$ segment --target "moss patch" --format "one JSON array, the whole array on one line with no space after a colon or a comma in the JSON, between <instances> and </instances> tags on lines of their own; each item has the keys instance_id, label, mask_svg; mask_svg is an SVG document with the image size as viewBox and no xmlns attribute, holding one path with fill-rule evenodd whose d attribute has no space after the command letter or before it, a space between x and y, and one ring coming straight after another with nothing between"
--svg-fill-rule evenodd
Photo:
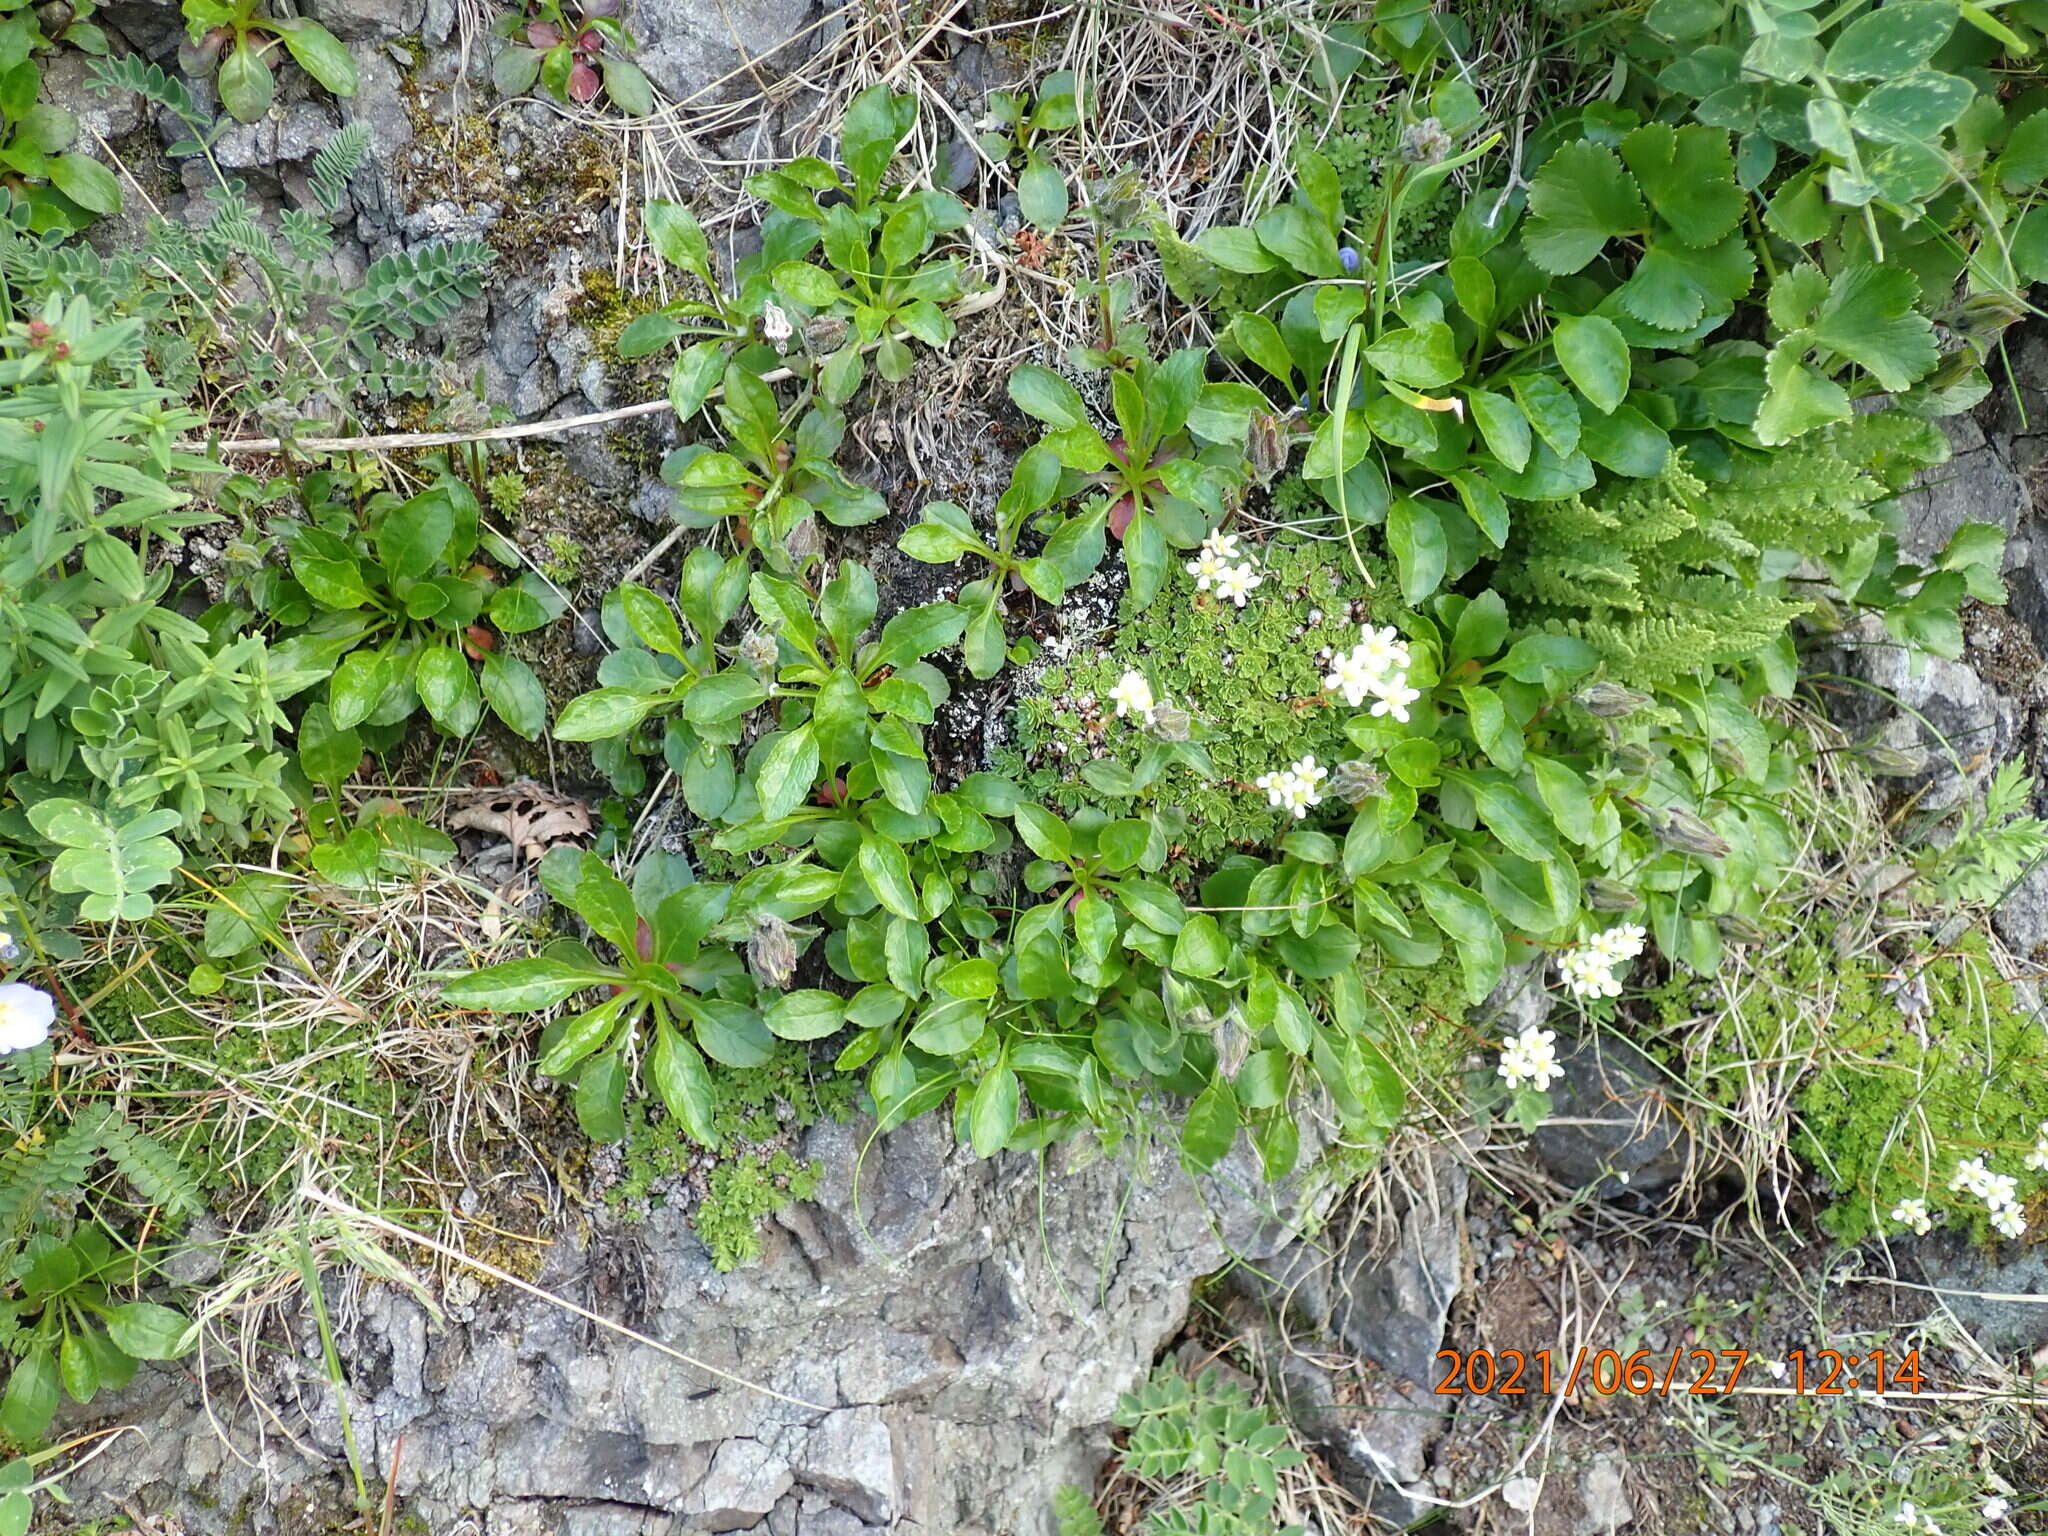
<instances>
[{"instance_id":1,"label":"moss patch","mask_svg":"<svg viewBox=\"0 0 2048 1536\"><path fill-rule=\"evenodd\" d=\"M1078 777L1078 770L1095 759L1133 766L1148 739L1142 729L1116 715L1110 692L1126 670L1146 673L1159 699L1189 712L1217 773L1209 782L1182 765L1169 768L1155 788L1156 803L1181 823L1174 857L1184 869L1213 863L1233 847L1267 843L1291 824L1252 784L1259 776L1311 753L1326 766L1356 755L1342 732L1347 710L1333 708L1322 684L1329 650L1355 645L1362 623L1385 624L1400 607L1392 574L1367 556L1375 585L1365 584L1342 543L1283 536L1260 546L1244 543L1265 577L1243 610L1199 591L1179 561L1159 598L1141 614L1125 613L1101 646L1082 648L1045 669L1017 712L1018 747L999 767L1020 776L1030 791L1069 811L1084 805L1120 806Z\"/></svg>"},{"instance_id":2,"label":"moss patch","mask_svg":"<svg viewBox=\"0 0 2048 1536\"><path fill-rule=\"evenodd\" d=\"M850 1113L861 1089L854 1077L814 1075L808 1053L787 1043L758 1069L722 1069L714 1078L716 1097L713 1122L722 1144L716 1152L690 1141L665 1113L644 1100L627 1106L628 1127L619 1177L603 1194L607 1204L631 1220L675 1198L695 1202L691 1220L720 1271L729 1270L760 1256L762 1223L785 1205L814 1196L821 1173L818 1164L800 1159L793 1150L799 1132L822 1119L839 1119Z\"/></svg>"}]
</instances>

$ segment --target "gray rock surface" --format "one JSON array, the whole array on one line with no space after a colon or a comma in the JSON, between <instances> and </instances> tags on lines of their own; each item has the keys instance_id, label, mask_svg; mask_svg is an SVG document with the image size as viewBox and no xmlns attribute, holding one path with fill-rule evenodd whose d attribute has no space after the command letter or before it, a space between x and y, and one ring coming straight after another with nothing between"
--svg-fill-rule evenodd
<instances>
[{"instance_id":1,"label":"gray rock surface","mask_svg":"<svg viewBox=\"0 0 2048 1536\"><path fill-rule=\"evenodd\" d=\"M1241 1299L1232 1316L1293 1423L1324 1452L1341 1481L1381 1516L1403 1524L1420 1518L1430 1507L1418 1488L1427 1470L1427 1452L1453 1399L1434 1394L1430 1369L1444 1340L1449 1309L1459 1293L1464 1267L1463 1217L1469 1187L1464 1167L1451 1152L1438 1151L1391 1185L1402 1189L1396 1213L1359 1213L1319 1235L1287 1243L1266 1265L1238 1267L1230 1278ZM1363 1362L1364 1370L1329 1363L1345 1353Z\"/></svg>"},{"instance_id":2,"label":"gray rock surface","mask_svg":"<svg viewBox=\"0 0 2048 1536\"><path fill-rule=\"evenodd\" d=\"M670 100L686 101L703 93L705 99L743 94L758 87L748 68L757 65L765 75L783 73L815 47L816 33L799 40L814 12L813 0L725 0L713 5L701 0L637 0L629 21L639 47L631 57Z\"/></svg>"},{"instance_id":3,"label":"gray rock surface","mask_svg":"<svg viewBox=\"0 0 2048 1536\"><path fill-rule=\"evenodd\" d=\"M1558 1043L1563 1078L1551 1087L1552 1114L1531 1136L1532 1147L1539 1161L1560 1182L1611 1198L1625 1193L1655 1194L1682 1179L1693 1146L1662 1087L1659 1070L1633 1046L1611 1036L1596 1035Z\"/></svg>"},{"instance_id":4,"label":"gray rock surface","mask_svg":"<svg viewBox=\"0 0 2048 1536\"><path fill-rule=\"evenodd\" d=\"M389 41L420 31L425 16L427 0L308 0L300 12L318 21L342 40L354 44L375 44Z\"/></svg>"},{"instance_id":5,"label":"gray rock surface","mask_svg":"<svg viewBox=\"0 0 2048 1536\"><path fill-rule=\"evenodd\" d=\"M484 1510L492 1536L637 1535L676 1531L855 1533L877 1529L1013 1536L1049 1530L1048 1500L1064 1481L1086 1482L1107 1446L1102 1426L1184 1316L1192 1281L1237 1256L1260 1263L1291 1235L1243 1148L1199 1186L1179 1173L1167 1151L1090 1160L1077 1146L1056 1150L1043 1174L1031 1158L978 1163L931 1116L868 1146L865 1125L815 1126L804 1149L826 1169L819 1201L793 1214L758 1265L720 1276L682 1217L659 1210L640 1228L598 1219L586 1239L557 1242L534 1283L727 1374L719 1376L503 1285L488 1285L464 1322L435 1323L409 1294L377 1286L346 1307L339 1282L329 1282L357 1445L367 1466L396 1465L403 1504L439 1533ZM294 1530L292 1510L331 1504L344 1483L343 1438L310 1320L301 1316L262 1387L275 1421L267 1438L223 1371L210 1384L210 1402L234 1445L229 1455L215 1438L196 1380L153 1370L109 1410L152 1428L146 1448L93 1462L68 1484L88 1515L116 1499L174 1516L191 1536Z\"/></svg>"}]
</instances>

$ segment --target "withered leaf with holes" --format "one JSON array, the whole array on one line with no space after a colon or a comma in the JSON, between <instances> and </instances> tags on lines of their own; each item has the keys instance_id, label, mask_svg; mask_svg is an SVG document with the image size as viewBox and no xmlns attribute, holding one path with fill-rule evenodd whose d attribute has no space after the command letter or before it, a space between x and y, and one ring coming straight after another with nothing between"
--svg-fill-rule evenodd
<instances>
[{"instance_id":1,"label":"withered leaf with holes","mask_svg":"<svg viewBox=\"0 0 2048 1536\"><path fill-rule=\"evenodd\" d=\"M581 801L548 789L531 779L522 779L500 789L481 791L449 817L451 827L495 833L511 845L525 862L536 863L553 847L585 843L594 828L591 813Z\"/></svg>"}]
</instances>

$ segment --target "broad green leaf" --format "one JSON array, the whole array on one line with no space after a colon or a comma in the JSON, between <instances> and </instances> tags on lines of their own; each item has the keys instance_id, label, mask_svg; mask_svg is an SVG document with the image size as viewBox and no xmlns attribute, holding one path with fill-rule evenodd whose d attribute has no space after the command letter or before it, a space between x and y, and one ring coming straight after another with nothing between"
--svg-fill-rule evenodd
<instances>
[{"instance_id":1,"label":"broad green leaf","mask_svg":"<svg viewBox=\"0 0 2048 1536\"><path fill-rule=\"evenodd\" d=\"M1734 230L1741 220L1746 201L1735 178L1734 162L1727 131L1694 123L1677 129L1663 123L1647 123L1630 133L1622 143L1620 152L1650 205L1684 245L1699 247L1714 244Z\"/></svg>"},{"instance_id":2,"label":"broad green leaf","mask_svg":"<svg viewBox=\"0 0 2048 1536\"><path fill-rule=\"evenodd\" d=\"M1003 1149L1017 1128L1020 1105L1020 1090L1016 1073L1007 1065L1001 1065L984 1075L969 1103L967 1116L971 1143L978 1157L988 1157Z\"/></svg>"},{"instance_id":3,"label":"broad green leaf","mask_svg":"<svg viewBox=\"0 0 2048 1536\"><path fill-rule=\"evenodd\" d=\"M158 1361L176 1359L191 1347L194 1327L185 1316L167 1307L143 1301L133 1301L107 1309L102 1315L102 1321L110 1338L126 1354L136 1359Z\"/></svg>"},{"instance_id":4,"label":"broad green leaf","mask_svg":"<svg viewBox=\"0 0 2048 1536\"><path fill-rule=\"evenodd\" d=\"M1189 1106L1181 1130L1182 1161L1191 1172L1204 1173L1211 1171L1229 1152L1240 1125L1238 1106L1229 1080L1218 1074Z\"/></svg>"},{"instance_id":5,"label":"broad green leaf","mask_svg":"<svg viewBox=\"0 0 2048 1536\"><path fill-rule=\"evenodd\" d=\"M815 988L786 993L767 1008L764 1016L768 1029L779 1038L796 1041L806 1041L824 1038L838 1031L846 1019L846 1001L835 994Z\"/></svg>"},{"instance_id":6,"label":"broad green leaf","mask_svg":"<svg viewBox=\"0 0 2048 1536\"><path fill-rule=\"evenodd\" d=\"M617 979L617 972L602 966L585 951L582 960L543 955L505 962L443 981L441 988L442 999L454 1007L493 1012L529 1012L553 1006L588 988Z\"/></svg>"},{"instance_id":7,"label":"broad green leaf","mask_svg":"<svg viewBox=\"0 0 2048 1536\"><path fill-rule=\"evenodd\" d=\"M776 737L759 759L755 771L755 789L759 804L759 814L765 821L776 821L793 813L808 797L820 767L820 755L812 726L807 723Z\"/></svg>"},{"instance_id":8,"label":"broad green leaf","mask_svg":"<svg viewBox=\"0 0 2048 1536\"><path fill-rule=\"evenodd\" d=\"M612 1051L593 1058L583 1066L572 1095L572 1103L580 1127L593 1141L608 1142L623 1140L627 1129L623 1110L626 1070L620 1051Z\"/></svg>"},{"instance_id":9,"label":"broad green leaf","mask_svg":"<svg viewBox=\"0 0 2048 1536\"><path fill-rule=\"evenodd\" d=\"M1619 406L1627 393L1632 372L1628 345L1612 322L1595 314L1577 317L1564 316L1557 319L1552 338L1560 366L1589 402L1600 412L1611 412Z\"/></svg>"},{"instance_id":10,"label":"broad green leaf","mask_svg":"<svg viewBox=\"0 0 2048 1536\"><path fill-rule=\"evenodd\" d=\"M1007 391L1012 401L1028 415L1056 429L1091 425L1091 417L1073 385L1052 370L1036 364L1025 364L1012 371L1007 382Z\"/></svg>"},{"instance_id":11,"label":"broad green leaf","mask_svg":"<svg viewBox=\"0 0 2048 1536\"><path fill-rule=\"evenodd\" d=\"M671 1115L693 1139L707 1146L719 1146L715 1125L716 1096L708 1069L695 1046L664 1021L657 1026L649 1064L655 1089Z\"/></svg>"},{"instance_id":12,"label":"broad green leaf","mask_svg":"<svg viewBox=\"0 0 2048 1536\"><path fill-rule=\"evenodd\" d=\"M1065 221L1070 205L1065 178L1056 167L1041 157L1033 154L1018 180L1017 189L1019 210L1024 218L1038 229L1050 232Z\"/></svg>"},{"instance_id":13,"label":"broad green leaf","mask_svg":"<svg viewBox=\"0 0 2048 1536\"><path fill-rule=\"evenodd\" d=\"M1926 63L1954 31L1956 8L1947 0L1892 0L1845 26L1827 52L1825 62L1826 73L1839 80L1896 80Z\"/></svg>"},{"instance_id":14,"label":"broad green leaf","mask_svg":"<svg viewBox=\"0 0 2048 1536\"><path fill-rule=\"evenodd\" d=\"M882 906L897 916L912 921L923 921L923 914L906 855L899 843L872 832L863 838L858 851L859 870Z\"/></svg>"},{"instance_id":15,"label":"broad green leaf","mask_svg":"<svg viewBox=\"0 0 2048 1536\"><path fill-rule=\"evenodd\" d=\"M1418 389L1439 387L1456 381L1464 374L1454 335L1448 324L1438 321L1390 332L1363 349L1364 355L1381 374Z\"/></svg>"},{"instance_id":16,"label":"broad green leaf","mask_svg":"<svg viewBox=\"0 0 2048 1536\"><path fill-rule=\"evenodd\" d=\"M327 29L312 21L301 19L283 32L283 39L294 60L325 88L337 96L349 97L356 93L358 82L356 66L348 48Z\"/></svg>"},{"instance_id":17,"label":"broad green leaf","mask_svg":"<svg viewBox=\"0 0 2048 1536\"><path fill-rule=\"evenodd\" d=\"M1506 396L1488 390L1472 390L1466 396L1472 418L1490 452L1510 471L1519 472L1527 465L1531 449L1531 428L1523 410Z\"/></svg>"},{"instance_id":18,"label":"broad green leaf","mask_svg":"<svg viewBox=\"0 0 2048 1536\"><path fill-rule=\"evenodd\" d=\"M1396 557L1404 601L1413 608L1439 588L1447 566L1449 544L1441 522L1431 504L1406 496L1395 498L1387 511L1386 530L1388 542Z\"/></svg>"},{"instance_id":19,"label":"broad green leaf","mask_svg":"<svg viewBox=\"0 0 2048 1536\"><path fill-rule=\"evenodd\" d=\"M1525 251L1540 269L1557 275L1577 272L1593 260L1610 238L1642 232L1648 215L1627 170L1611 150L1582 139L1564 145L1547 161L1531 186L1522 236Z\"/></svg>"},{"instance_id":20,"label":"broad green leaf","mask_svg":"<svg viewBox=\"0 0 2048 1536\"><path fill-rule=\"evenodd\" d=\"M105 216L117 214L122 206L122 187L113 172L90 155L75 152L56 155L47 164L48 178L57 189L87 211Z\"/></svg>"}]
</instances>

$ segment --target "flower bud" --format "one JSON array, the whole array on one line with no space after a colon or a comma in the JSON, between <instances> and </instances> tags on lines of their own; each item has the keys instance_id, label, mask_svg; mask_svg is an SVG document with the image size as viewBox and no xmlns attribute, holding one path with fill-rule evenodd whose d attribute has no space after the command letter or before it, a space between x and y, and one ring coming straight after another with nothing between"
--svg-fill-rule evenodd
<instances>
[{"instance_id":1,"label":"flower bud","mask_svg":"<svg viewBox=\"0 0 2048 1536\"><path fill-rule=\"evenodd\" d=\"M785 989L793 978L797 957L792 927L774 914L764 913L757 917L747 944L747 957L749 968L760 986L776 990Z\"/></svg>"},{"instance_id":2,"label":"flower bud","mask_svg":"<svg viewBox=\"0 0 2048 1536\"><path fill-rule=\"evenodd\" d=\"M1611 760L1615 769L1627 778L1644 778L1653 771L1658 761L1657 755L1646 745L1639 743L1626 743L1614 750Z\"/></svg>"},{"instance_id":3,"label":"flower bud","mask_svg":"<svg viewBox=\"0 0 2048 1536\"><path fill-rule=\"evenodd\" d=\"M779 656L779 649L775 638L764 630L756 629L749 631L739 644L738 658L750 669L765 678L774 672Z\"/></svg>"},{"instance_id":4,"label":"flower bud","mask_svg":"<svg viewBox=\"0 0 2048 1536\"><path fill-rule=\"evenodd\" d=\"M1660 841L1677 850L1708 857L1721 858L1730 854L1730 846L1699 816L1681 807L1672 807L1651 813L1653 830Z\"/></svg>"},{"instance_id":5,"label":"flower bud","mask_svg":"<svg viewBox=\"0 0 2048 1536\"><path fill-rule=\"evenodd\" d=\"M1602 878L1593 878L1585 883L1584 900L1591 910L1607 912L1624 912L1633 910L1640 906L1640 898L1633 889L1619 882Z\"/></svg>"},{"instance_id":6,"label":"flower bud","mask_svg":"<svg viewBox=\"0 0 2048 1536\"><path fill-rule=\"evenodd\" d=\"M1443 128L1438 118L1431 116L1407 127L1402 133L1399 148L1400 158L1410 164L1423 165L1435 165L1448 158L1454 147L1451 137Z\"/></svg>"},{"instance_id":7,"label":"flower bud","mask_svg":"<svg viewBox=\"0 0 2048 1536\"><path fill-rule=\"evenodd\" d=\"M1710 756L1723 773L1732 778L1743 778L1747 772L1746 760L1738 743L1727 737L1713 737L1709 743Z\"/></svg>"},{"instance_id":8,"label":"flower bud","mask_svg":"<svg viewBox=\"0 0 2048 1536\"><path fill-rule=\"evenodd\" d=\"M1252 475L1259 485L1266 486L1287 467L1291 447L1289 436L1280 419L1270 414L1258 413L1251 418L1247 437L1246 452Z\"/></svg>"},{"instance_id":9,"label":"flower bud","mask_svg":"<svg viewBox=\"0 0 2048 1536\"><path fill-rule=\"evenodd\" d=\"M1738 913L1726 913L1715 917L1716 926L1723 938L1735 943L1746 944L1756 944L1764 942L1768 936L1766 930L1750 918Z\"/></svg>"},{"instance_id":10,"label":"flower bud","mask_svg":"<svg viewBox=\"0 0 2048 1536\"><path fill-rule=\"evenodd\" d=\"M1603 680L1588 685L1573 696L1576 703L1598 718L1607 719L1626 718L1651 702L1650 697L1613 682Z\"/></svg>"},{"instance_id":11,"label":"flower bud","mask_svg":"<svg viewBox=\"0 0 2048 1536\"><path fill-rule=\"evenodd\" d=\"M1169 704L1156 704L1150 712L1148 723L1151 730L1160 740L1170 742L1184 742L1190 740L1192 723L1191 717L1187 711Z\"/></svg>"},{"instance_id":12,"label":"flower bud","mask_svg":"<svg viewBox=\"0 0 2048 1536\"><path fill-rule=\"evenodd\" d=\"M1926 754L1918 748L1903 748L1879 744L1863 748L1859 756L1866 771L1876 776L1889 777L1911 777L1922 773L1926 767Z\"/></svg>"},{"instance_id":13,"label":"flower bud","mask_svg":"<svg viewBox=\"0 0 2048 1536\"><path fill-rule=\"evenodd\" d=\"M1348 244L1340 247L1339 252L1340 263L1347 274L1355 274L1361 269L1362 259L1360 252L1354 247Z\"/></svg>"},{"instance_id":14,"label":"flower bud","mask_svg":"<svg viewBox=\"0 0 2048 1536\"><path fill-rule=\"evenodd\" d=\"M823 552L822 534L814 517L805 516L792 528L784 541L785 551L793 563L799 565Z\"/></svg>"},{"instance_id":15,"label":"flower bud","mask_svg":"<svg viewBox=\"0 0 2048 1536\"><path fill-rule=\"evenodd\" d=\"M1381 793L1386 785L1385 775L1374 769L1370 763L1362 759L1350 759L1337 763L1332 770L1328 783L1330 793L1346 803L1356 806Z\"/></svg>"}]
</instances>

